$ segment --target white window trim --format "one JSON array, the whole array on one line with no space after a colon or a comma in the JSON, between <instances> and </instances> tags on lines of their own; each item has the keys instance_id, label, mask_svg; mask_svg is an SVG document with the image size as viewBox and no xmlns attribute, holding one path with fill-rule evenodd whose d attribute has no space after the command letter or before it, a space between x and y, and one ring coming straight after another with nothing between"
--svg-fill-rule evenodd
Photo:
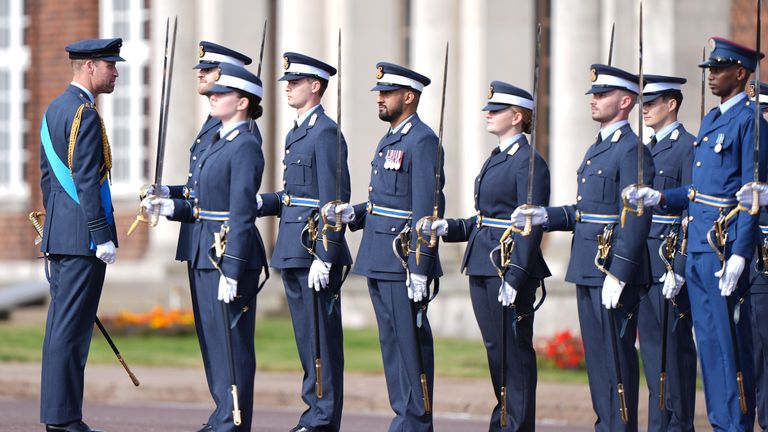
<instances>
[{"instance_id":1,"label":"white window trim","mask_svg":"<svg viewBox=\"0 0 768 432\"><path fill-rule=\"evenodd\" d=\"M25 72L29 64L29 48L23 45L24 30L28 23L28 19L24 14L24 0L10 0L9 19L9 47L0 49L0 67L8 71L10 80L8 100L10 101L8 124L10 135L9 158L8 165L10 169L8 183L0 183L0 193L5 201L24 201L28 199L30 191L29 185L24 177L24 165L26 157L24 134L27 129L28 123L24 116L24 102L27 98L27 93L23 85Z\"/></svg>"},{"instance_id":2,"label":"white window trim","mask_svg":"<svg viewBox=\"0 0 768 432\"><path fill-rule=\"evenodd\" d=\"M117 63L118 72L129 70L128 76L129 82L120 82L122 77L118 77L118 84L124 86L115 91L126 91L125 85L129 93L119 95L130 98L129 125L120 125L127 127L130 135L128 146L129 160L128 178L113 180L111 191L115 199L134 199L138 188L147 181L143 174L143 169L147 149L144 140L144 130L147 126L147 113L142 112L144 98L149 90L149 83L143 83L144 70L149 64L150 41L146 39L131 39L130 36L140 34L145 20L145 16L151 12L145 7L145 2L138 0L129 0L129 35L112 35L115 11L112 5L113 0L100 0L100 33L104 38L123 37L123 44L120 55L127 61ZM114 119L114 107L111 94L99 99L99 110L104 119L106 128L114 152L114 129L116 125Z\"/></svg>"}]
</instances>

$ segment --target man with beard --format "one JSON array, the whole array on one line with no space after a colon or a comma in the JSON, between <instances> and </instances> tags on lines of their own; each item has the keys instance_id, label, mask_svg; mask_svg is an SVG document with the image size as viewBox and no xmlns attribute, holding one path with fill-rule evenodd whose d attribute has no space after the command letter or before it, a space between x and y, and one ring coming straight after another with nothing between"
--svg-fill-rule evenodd
<instances>
[{"instance_id":1,"label":"man with beard","mask_svg":"<svg viewBox=\"0 0 768 432\"><path fill-rule=\"evenodd\" d=\"M431 281L442 275L437 248L418 247L416 223L423 217L432 215L434 204L438 205L440 218L444 208L442 161L437 160L438 137L419 117L416 112L423 89L431 82L426 76L395 64L381 62L376 65L378 84L371 90L380 92L377 99L379 118L391 125L377 146L371 166L368 202L350 207L346 204L339 208L329 209L326 216L335 221L335 212L339 213L352 231L363 229L363 235L353 272L367 277L368 286L378 325L380 344L391 407L396 415L390 425L389 431L431 431L433 427L432 412L425 408L425 398L432 400L434 365L432 333L426 312ZM403 230L410 228L410 253L405 264L393 252L393 242ZM436 190L436 169L441 169L438 203L434 202ZM420 377L423 373L426 381L427 395L423 394ZM416 260L414 250L420 248L420 259Z\"/></svg>"},{"instance_id":2,"label":"man with beard","mask_svg":"<svg viewBox=\"0 0 768 432\"><path fill-rule=\"evenodd\" d=\"M709 59L698 66L709 69L709 86L713 94L720 97L720 105L704 116L694 147L691 185L662 191L646 188L631 188L626 195L632 203L642 200L646 206L658 205L672 211L688 210L690 217L688 228L688 257L686 267L686 277L707 404L708 418L715 431L751 431L754 423L755 402L750 321L750 302L748 272L743 272L754 252L758 219L742 211L725 224L725 247L717 251L711 246L710 231L717 220L729 213L737 204L736 194L741 186L754 180L754 108L743 91L761 53L722 38L710 38L711 53ZM765 167L765 123L761 123L760 167ZM760 173L761 182L766 178L763 168ZM742 401L739 388L742 384L744 392ZM737 382L737 372L741 373L741 383Z\"/></svg>"},{"instance_id":3,"label":"man with beard","mask_svg":"<svg viewBox=\"0 0 768 432\"><path fill-rule=\"evenodd\" d=\"M116 259L117 237L110 192L109 181L112 164L111 152L104 125L95 106L95 96L113 92L118 74L116 63L125 60L119 55L123 39L87 39L66 46L74 76L68 88L50 104L44 116L40 132L42 141L40 160L42 197L47 216L45 222L41 249L50 264L49 276L51 300L49 307L43 348L40 421L46 424L46 431L97 432L82 421L82 408L84 372L107 264L113 264Z\"/></svg>"},{"instance_id":4,"label":"man with beard","mask_svg":"<svg viewBox=\"0 0 768 432\"><path fill-rule=\"evenodd\" d=\"M584 345L591 397L596 417L595 431L637 431L639 368L635 344L638 323L634 318L641 294L650 281L648 257L646 242L651 222L651 211L639 216L627 216L626 225L620 224L619 212L622 208L621 191L627 186L638 183L638 138L632 130L627 119L640 92L638 77L618 68L597 64L591 68L592 88L586 93L592 95L590 106L593 120L601 124L595 143L589 148L578 170L577 204L554 207L518 207L512 215L513 224L523 227L526 216L531 217L533 225L541 225L547 231L574 231L574 236L566 280L576 284L579 319ZM651 184L654 174L652 157L644 147L642 157L644 178L639 180L644 184ZM620 394L627 401L626 424L620 416ZM604 256L597 257L598 251L605 251ZM619 370L623 382L618 382ZM623 396L619 385L623 383Z\"/></svg>"}]
</instances>

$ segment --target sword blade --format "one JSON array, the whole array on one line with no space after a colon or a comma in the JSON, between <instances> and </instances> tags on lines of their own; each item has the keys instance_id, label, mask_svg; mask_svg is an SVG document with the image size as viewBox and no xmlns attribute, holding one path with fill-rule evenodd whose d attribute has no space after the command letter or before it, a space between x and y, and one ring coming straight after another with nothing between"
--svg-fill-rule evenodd
<instances>
[{"instance_id":1,"label":"sword blade","mask_svg":"<svg viewBox=\"0 0 768 432\"><path fill-rule=\"evenodd\" d=\"M337 62L337 132L337 139L336 182L336 201L341 201L341 187L342 165L342 134L341 130L342 112L342 47L341 30L340 28L338 33Z\"/></svg>"},{"instance_id":2,"label":"sword blade","mask_svg":"<svg viewBox=\"0 0 768 432\"><path fill-rule=\"evenodd\" d=\"M261 77L265 44L267 28L267 19L265 19L264 22L263 27L261 44L260 48L259 61L257 72L257 77Z\"/></svg>"},{"instance_id":3,"label":"sword blade","mask_svg":"<svg viewBox=\"0 0 768 432\"><path fill-rule=\"evenodd\" d=\"M536 148L536 136L537 107L539 87L540 69L541 34L541 23L537 23L537 27L535 53L534 66L533 97L533 107L531 121L531 135L530 150L528 170L527 199L526 204L533 205L533 182L535 166Z\"/></svg>"},{"instance_id":4,"label":"sword blade","mask_svg":"<svg viewBox=\"0 0 768 432\"><path fill-rule=\"evenodd\" d=\"M615 21L612 25L609 49L608 60L608 66L612 65L613 54L614 48L615 26Z\"/></svg>"},{"instance_id":5,"label":"sword blade","mask_svg":"<svg viewBox=\"0 0 768 432\"><path fill-rule=\"evenodd\" d=\"M640 0L639 19L639 83L640 93L638 96L638 152L637 160L638 166L638 175L637 184L639 185L644 183L644 154L643 131L644 126L643 121L643 106L642 89L644 84L643 71L643 5L642 0Z\"/></svg>"},{"instance_id":6,"label":"sword blade","mask_svg":"<svg viewBox=\"0 0 768 432\"><path fill-rule=\"evenodd\" d=\"M446 42L444 62L443 80L442 91L439 128L437 154L435 172L435 185L434 196L433 217L437 218L438 216L439 197L441 177L441 162L443 150L443 140L444 120L446 97L448 68L449 50L449 43Z\"/></svg>"},{"instance_id":7,"label":"sword blade","mask_svg":"<svg viewBox=\"0 0 768 432\"><path fill-rule=\"evenodd\" d=\"M702 120L705 114L705 83L706 79L705 76L705 72L706 68L701 68L700 91L700 121ZM702 47L702 63L706 61L706 47Z\"/></svg>"},{"instance_id":8,"label":"sword blade","mask_svg":"<svg viewBox=\"0 0 768 432\"><path fill-rule=\"evenodd\" d=\"M162 179L166 141L169 109L175 52L177 31L178 18L175 16L173 28L170 51L168 49L168 21L166 29L166 43L164 61L164 71L162 83L160 124L158 132L158 138L154 185L157 192L162 183Z\"/></svg>"},{"instance_id":9,"label":"sword blade","mask_svg":"<svg viewBox=\"0 0 768 432\"><path fill-rule=\"evenodd\" d=\"M759 100L760 96L760 90L761 76L760 71L761 35L761 0L757 0L756 35L756 58L755 81L754 123L754 148L753 161L754 165L753 180L756 184L760 180L759 175L759 154L760 132L760 123L761 117Z\"/></svg>"}]
</instances>

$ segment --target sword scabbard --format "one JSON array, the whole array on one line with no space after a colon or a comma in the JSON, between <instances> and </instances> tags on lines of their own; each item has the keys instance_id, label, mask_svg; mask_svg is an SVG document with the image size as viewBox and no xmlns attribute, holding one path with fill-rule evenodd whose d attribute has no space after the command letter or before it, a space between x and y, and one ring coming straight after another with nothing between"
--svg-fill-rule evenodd
<instances>
[{"instance_id":1,"label":"sword scabbard","mask_svg":"<svg viewBox=\"0 0 768 432\"><path fill-rule=\"evenodd\" d=\"M420 373L420 381L423 398L423 403L424 409L426 413L431 413L431 405L428 390L427 378L425 373Z\"/></svg>"},{"instance_id":2,"label":"sword scabbard","mask_svg":"<svg viewBox=\"0 0 768 432\"><path fill-rule=\"evenodd\" d=\"M507 391L506 386L501 386L500 397L501 410L500 417L500 427L504 429L507 425L507 408L506 404L507 396Z\"/></svg>"},{"instance_id":3,"label":"sword scabbard","mask_svg":"<svg viewBox=\"0 0 768 432\"><path fill-rule=\"evenodd\" d=\"M659 410L663 412L665 409L665 394L666 376L666 372L662 372L660 375L660 387L659 402L658 406Z\"/></svg>"},{"instance_id":4,"label":"sword scabbard","mask_svg":"<svg viewBox=\"0 0 768 432\"><path fill-rule=\"evenodd\" d=\"M618 383L618 394L620 406L620 417L623 424L628 424L628 413L624 387L623 383Z\"/></svg>"},{"instance_id":5,"label":"sword scabbard","mask_svg":"<svg viewBox=\"0 0 768 432\"><path fill-rule=\"evenodd\" d=\"M739 399L739 405L741 413L747 413L747 407L745 395L743 376L743 372L739 371L737 373L738 399Z\"/></svg>"},{"instance_id":6,"label":"sword scabbard","mask_svg":"<svg viewBox=\"0 0 768 432\"><path fill-rule=\"evenodd\" d=\"M235 426L239 426L242 422L240 409L239 407L238 392L237 387L234 383L231 387L231 393L233 400L233 422Z\"/></svg>"},{"instance_id":7,"label":"sword scabbard","mask_svg":"<svg viewBox=\"0 0 768 432\"><path fill-rule=\"evenodd\" d=\"M319 357L315 359L316 388L316 395L318 399L322 399L323 397L322 370L322 361Z\"/></svg>"}]
</instances>

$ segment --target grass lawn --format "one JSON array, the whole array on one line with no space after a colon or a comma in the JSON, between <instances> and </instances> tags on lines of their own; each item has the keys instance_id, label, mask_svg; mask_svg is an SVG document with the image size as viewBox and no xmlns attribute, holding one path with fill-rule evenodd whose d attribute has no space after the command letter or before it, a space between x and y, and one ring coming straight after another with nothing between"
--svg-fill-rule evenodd
<instances>
[{"instance_id":1,"label":"grass lawn","mask_svg":"<svg viewBox=\"0 0 768 432\"><path fill-rule=\"evenodd\" d=\"M129 365L147 365L185 367L203 367L196 335L166 336L154 335L120 336L113 335L114 341ZM300 369L290 318L269 318L256 321L256 337L257 366L259 370L288 371ZM456 377L489 378L485 349L481 341L450 338L435 338L436 374ZM44 327L0 325L0 362L40 362ZM344 334L345 356L345 370L351 372L382 373L382 363L376 329L345 329ZM586 373L582 371L565 371L543 364L540 360L539 379L544 380L586 383ZM98 330L95 327L89 359L93 363L116 364L114 355Z\"/></svg>"}]
</instances>

